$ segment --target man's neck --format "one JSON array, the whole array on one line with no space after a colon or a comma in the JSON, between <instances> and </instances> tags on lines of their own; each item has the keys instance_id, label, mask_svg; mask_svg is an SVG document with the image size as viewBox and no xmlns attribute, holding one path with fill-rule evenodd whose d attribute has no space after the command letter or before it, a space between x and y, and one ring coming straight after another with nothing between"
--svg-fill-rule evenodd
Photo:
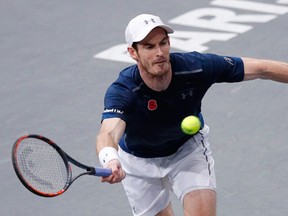
<instances>
[{"instance_id":1,"label":"man's neck","mask_svg":"<svg viewBox=\"0 0 288 216\"><path fill-rule=\"evenodd\" d=\"M169 72L161 76L152 76L151 74L145 73L140 73L140 75L142 78L145 84L151 89L158 92L163 91L167 89L171 82L172 76L172 72L170 68Z\"/></svg>"}]
</instances>

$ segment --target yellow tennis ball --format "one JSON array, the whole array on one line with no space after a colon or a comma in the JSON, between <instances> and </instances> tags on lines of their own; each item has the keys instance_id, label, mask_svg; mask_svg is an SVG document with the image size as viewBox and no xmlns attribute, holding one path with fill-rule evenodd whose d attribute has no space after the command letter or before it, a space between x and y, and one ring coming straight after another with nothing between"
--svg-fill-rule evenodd
<instances>
[{"instance_id":1,"label":"yellow tennis ball","mask_svg":"<svg viewBox=\"0 0 288 216\"><path fill-rule=\"evenodd\" d=\"M194 116L188 116L184 118L181 124L181 128L183 132L189 135L191 135L195 134L200 130L201 124L201 123L198 117Z\"/></svg>"}]
</instances>

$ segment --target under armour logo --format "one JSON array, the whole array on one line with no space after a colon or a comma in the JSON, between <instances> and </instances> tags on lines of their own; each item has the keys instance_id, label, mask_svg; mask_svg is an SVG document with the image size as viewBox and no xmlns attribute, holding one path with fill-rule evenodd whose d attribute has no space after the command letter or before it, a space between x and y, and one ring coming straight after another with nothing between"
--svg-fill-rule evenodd
<instances>
[{"instance_id":1,"label":"under armour logo","mask_svg":"<svg viewBox=\"0 0 288 216\"><path fill-rule=\"evenodd\" d=\"M144 22L145 24L149 24L149 22L151 22L155 23L155 21L152 17L150 20L145 20Z\"/></svg>"},{"instance_id":2,"label":"under armour logo","mask_svg":"<svg viewBox=\"0 0 288 216\"><path fill-rule=\"evenodd\" d=\"M194 94L193 89L191 89L187 91L182 93L181 96L183 100L184 100L189 97L192 97Z\"/></svg>"}]
</instances>

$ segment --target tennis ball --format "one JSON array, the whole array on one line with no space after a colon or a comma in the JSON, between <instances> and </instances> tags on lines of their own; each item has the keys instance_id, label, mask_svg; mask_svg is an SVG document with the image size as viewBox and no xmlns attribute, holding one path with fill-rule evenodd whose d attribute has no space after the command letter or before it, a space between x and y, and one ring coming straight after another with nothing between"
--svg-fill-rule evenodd
<instances>
[{"instance_id":1,"label":"tennis ball","mask_svg":"<svg viewBox=\"0 0 288 216\"><path fill-rule=\"evenodd\" d=\"M188 116L184 118L181 124L181 128L183 132L189 135L191 135L195 134L200 130L201 124L201 123L198 117L194 116L190 115L192 116Z\"/></svg>"}]
</instances>

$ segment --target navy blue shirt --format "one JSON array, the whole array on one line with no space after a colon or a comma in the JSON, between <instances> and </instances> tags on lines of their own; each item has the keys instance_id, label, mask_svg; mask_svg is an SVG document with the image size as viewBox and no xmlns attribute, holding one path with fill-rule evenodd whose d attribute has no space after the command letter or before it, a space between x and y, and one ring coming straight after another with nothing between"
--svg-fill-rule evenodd
<instances>
[{"instance_id":1,"label":"navy blue shirt","mask_svg":"<svg viewBox=\"0 0 288 216\"><path fill-rule=\"evenodd\" d=\"M160 157L167 156L176 152L179 147L185 143L191 136L183 133L180 126L182 121L186 116L193 115L199 116L202 120L202 124L205 124L201 114L201 101L207 91L213 83L228 82L239 82L243 80L244 76L244 69L242 59L233 57L221 56L210 54L203 54L196 52L188 53L171 53L170 58L172 69L172 80L168 88L164 91L158 92L151 89L144 83L140 75L137 65L131 66L121 71L118 78L108 89L105 96L104 111L102 115L102 119L117 117L126 122L126 130L119 144L123 150L139 157Z\"/></svg>"}]
</instances>

